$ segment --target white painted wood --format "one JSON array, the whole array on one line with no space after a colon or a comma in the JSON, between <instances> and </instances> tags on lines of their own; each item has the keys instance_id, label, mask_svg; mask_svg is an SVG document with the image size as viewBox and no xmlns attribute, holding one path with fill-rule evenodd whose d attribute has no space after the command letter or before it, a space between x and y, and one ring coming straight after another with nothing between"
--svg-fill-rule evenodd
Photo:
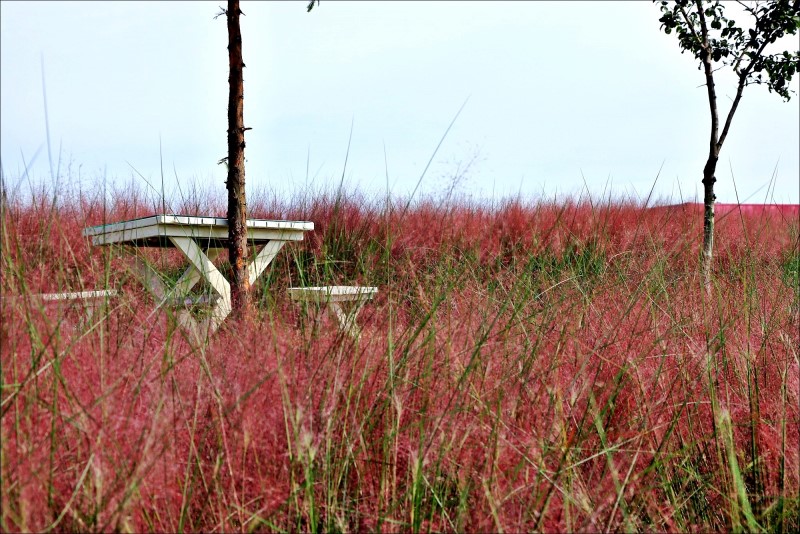
<instances>
[{"instance_id":1,"label":"white painted wood","mask_svg":"<svg viewBox=\"0 0 800 534\"><path fill-rule=\"evenodd\" d=\"M334 315L341 330L357 340L360 335L360 329L357 324L357 317L366 302L374 297L378 290L377 287L343 286L321 286L317 287L297 288L289 288L288 291L291 299L295 301L315 302L323 305Z\"/></svg>"},{"instance_id":2,"label":"white painted wood","mask_svg":"<svg viewBox=\"0 0 800 534\"><path fill-rule=\"evenodd\" d=\"M103 290L57 293L49 293L34 295L44 301L70 301L79 300L102 299L110 297L114 297L118 295L117 290L109 289L111 290Z\"/></svg>"},{"instance_id":3,"label":"white painted wood","mask_svg":"<svg viewBox=\"0 0 800 534\"><path fill-rule=\"evenodd\" d=\"M94 245L127 245L122 249L130 251L135 258L133 270L144 286L157 302L154 312L166 304L179 305L176 315L180 325L199 339L204 330L206 334L213 333L231 312L231 299L230 284L212 262L228 243L228 224L225 218L160 214L127 221L85 228L82 235L91 237ZM254 283L275 257L286 242L302 240L305 232L314 229L314 223L307 221L284 221L247 219L248 244L254 247L263 246L257 255L247 266L250 283ZM159 274L137 254L137 248L150 247L176 247L191 262L170 292ZM188 306L187 299L193 304L197 299L187 296L192 288L203 279L207 280L220 298L206 298L212 306L210 318L199 324L189 311L179 307Z\"/></svg>"},{"instance_id":4,"label":"white painted wood","mask_svg":"<svg viewBox=\"0 0 800 534\"><path fill-rule=\"evenodd\" d=\"M192 239L181 237L170 237L170 241L183 252L186 257L190 260L195 268L209 283L216 292L224 299L230 299L230 284L219 271L209 258Z\"/></svg>"},{"instance_id":5,"label":"white painted wood","mask_svg":"<svg viewBox=\"0 0 800 534\"><path fill-rule=\"evenodd\" d=\"M218 301L219 297L216 295L201 295L199 296L174 296L166 298L166 304L171 307L189 307L199 305L213 305Z\"/></svg>"},{"instance_id":6,"label":"white painted wood","mask_svg":"<svg viewBox=\"0 0 800 534\"><path fill-rule=\"evenodd\" d=\"M318 302L342 302L364 300L372 299L379 289L377 287L355 286L320 286L318 287L294 288L289 288L288 292L292 300L302 300Z\"/></svg>"},{"instance_id":7,"label":"white painted wood","mask_svg":"<svg viewBox=\"0 0 800 534\"><path fill-rule=\"evenodd\" d=\"M286 241L279 241L275 240L270 242L265 245L250 264L248 267L249 279L249 283L252 285L276 256L284 245Z\"/></svg>"},{"instance_id":8,"label":"white painted wood","mask_svg":"<svg viewBox=\"0 0 800 534\"><path fill-rule=\"evenodd\" d=\"M354 338L358 338L360 335L360 329L357 324L356 319L365 301L358 301L352 305L349 311L345 311L342 307L343 302L329 302L328 307L334 314L338 322L340 330L347 333Z\"/></svg>"},{"instance_id":9,"label":"white painted wood","mask_svg":"<svg viewBox=\"0 0 800 534\"><path fill-rule=\"evenodd\" d=\"M137 277L145 288L159 303L158 308L167 296L168 291L159 274L146 261L137 255L134 258L134 263L132 267L132 271Z\"/></svg>"},{"instance_id":10,"label":"white painted wood","mask_svg":"<svg viewBox=\"0 0 800 534\"><path fill-rule=\"evenodd\" d=\"M186 296L195 283L192 283L196 272L197 280L201 279L201 274L192 263L179 280L180 284L176 284L176 288L171 291L167 288L158 272L137 253L134 247L133 263L132 270L141 283L157 302L152 312L145 319L145 323L160 309L165 305L172 307L172 302ZM187 332L198 342L202 340L200 328L192 314L187 309L179 307L174 313L179 326Z\"/></svg>"},{"instance_id":11,"label":"white painted wood","mask_svg":"<svg viewBox=\"0 0 800 534\"><path fill-rule=\"evenodd\" d=\"M145 288L157 302L156 306L145 319L145 323L165 304L169 305L171 300L185 297L186 293L179 294L175 291L170 292L164 283L159 273L139 256L135 255L132 270ZM178 308L175 312L176 321L181 328L192 336L194 340L200 342L203 338L200 326L190 312L184 308ZM194 265L190 266L181 278L188 280L192 273L198 272ZM190 283L185 283L183 287L188 292L191 288Z\"/></svg>"},{"instance_id":12,"label":"white painted wood","mask_svg":"<svg viewBox=\"0 0 800 534\"><path fill-rule=\"evenodd\" d=\"M177 225L201 227L222 227L227 229L227 219L214 217L170 215L161 214L130 220L85 228L82 232L84 236L98 235L109 232L114 232L161 225ZM248 229L252 228L257 229L261 228L265 229L309 231L314 229L314 223L309 221L289 221L277 220L247 219L247 225Z\"/></svg>"},{"instance_id":13,"label":"white painted wood","mask_svg":"<svg viewBox=\"0 0 800 534\"><path fill-rule=\"evenodd\" d=\"M154 242L160 242L159 246L163 246L168 237L189 237L201 243L218 244L225 246L228 240L228 228L215 228L202 231L191 227L171 226L159 226L161 227L141 228L116 232L109 232L91 237L93 244L99 246L120 243L143 246L155 246ZM248 243L259 245L272 240L293 241L302 241L304 230L248 229Z\"/></svg>"},{"instance_id":14,"label":"white painted wood","mask_svg":"<svg viewBox=\"0 0 800 534\"><path fill-rule=\"evenodd\" d=\"M118 296L118 291L114 289L98 290L74 292L47 293L30 295L32 299L39 302L44 305L71 305L76 302L82 307L85 313L85 318L81 320L81 324L86 325L93 319L96 309L104 304L109 299Z\"/></svg>"},{"instance_id":15,"label":"white painted wood","mask_svg":"<svg viewBox=\"0 0 800 534\"><path fill-rule=\"evenodd\" d=\"M175 237L169 237L174 245L179 248L221 297L212 308L211 315L207 321L208 331L213 333L232 310L230 286L229 283L195 242L191 238Z\"/></svg>"},{"instance_id":16,"label":"white painted wood","mask_svg":"<svg viewBox=\"0 0 800 534\"><path fill-rule=\"evenodd\" d=\"M192 262L188 267L176 283L173 293L176 297L182 297L188 294L195 285L204 277L203 273L198 270ZM209 260L213 262L219 255L222 251L222 249L216 248L211 248L205 253Z\"/></svg>"},{"instance_id":17,"label":"white painted wood","mask_svg":"<svg viewBox=\"0 0 800 534\"><path fill-rule=\"evenodd\" d=\"M118 243L133 244L147 240L156 240L169 237L189 237L199 241L206 240L227 243L228 235L227 219L222 218L167 215L158 215L123 222L84 228L83 236L91 237L94 245L104 245ZM304 232L314 230L314 223L309 221L284 221L247 219L248 242L258 245L272 240L293 241L302 240Z\"/></svg>"},{"instance_id":18,"label":"white painted wood","mask_svg":"<svg viewBox=\"0 0 800 534\"><path fill-rule=\"evenodd\" d=\"M136 228L123 230L112 232L106 232L92 237L92 243L95 245L103 245L115 243L122 243L128 241L133 241L156 237L160 236L158 227L153 227L145 228Z\"/></svg>"}]
</instances>

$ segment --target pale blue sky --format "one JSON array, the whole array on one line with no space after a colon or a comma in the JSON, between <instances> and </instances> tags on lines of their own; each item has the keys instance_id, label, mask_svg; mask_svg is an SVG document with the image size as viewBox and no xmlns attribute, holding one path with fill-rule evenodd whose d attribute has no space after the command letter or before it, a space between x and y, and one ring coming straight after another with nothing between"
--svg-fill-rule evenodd
<instances>
[{"instance_id":1,"label":"pale blue sky","mask_svg":"<svg viewBox=\"0 0 800 534\"><path fill-rule=\"evenodd\" d=\"M703 77L688 54L681 55L675 38L659 32L659 8L650 2L323 2L307 14L307 0L280 2L241 2L245 83L246 156L248 189L267 188L287 192L339 183L352 119L355 125L345 179L352 187L378 195L386 192L385 150L392 193L411 192L444 131L463 102L470 98L419 186L421 194L438 194L455 185L456 192L480 197L578 193L586 186L598 197L610 182L614 194L646 196L663 164L655 195L685 201L699 198L701 172L707 151L709 117ZM44 57L52 157L73 161L73 176L81 165L82 186L92 188L105 169L109 179L130 180L129 162L153 184L160 184L159 135L168 192L175 189L173 166L182 183L200 183L224 193L225 169L216 162L226 154L227 37L224 17L213 20L222 2L0 2L0 137L3 169L17 183L22 175L22 153L29 161L41 147L32 169L36 179L49 177L40 58ZM731 166L741 201L800 203L798 96L787 104L764 87L748 87L723 150L717 176L719 201L735 202ZM719 76L718 89L725 112L735 89L731 76ZM777 165L774 190L766 191Z\"/></svg>"}]
</instances>

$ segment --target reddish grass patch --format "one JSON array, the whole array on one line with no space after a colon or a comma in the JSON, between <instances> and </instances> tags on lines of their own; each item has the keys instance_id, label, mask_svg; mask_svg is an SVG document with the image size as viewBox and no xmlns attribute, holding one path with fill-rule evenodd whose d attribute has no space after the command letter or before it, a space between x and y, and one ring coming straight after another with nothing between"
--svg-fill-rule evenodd
<instances>
[{"instance_id":1,"label":"reddish grass patch","mask_svg":"<svg viewBox=\"0 0 800 534\"><path fill-rule=\"evenodd\" d=\"M210 531L255 530L726 530L747 522L738 490L742 488L757 523L771 530L798 528L799 410L797 279L791 268L798 256L798 210L719 209L714 293L705 296L696 269L702 221L693 205L647 209L631 203L506 203L498 207L421 201L406 210L350 195L324 195L293 205L251 201L251 216L314 220L317 230L304 241L285 248L259 288L259 315L247 324L228 324L204 346L193 346L162 312L147 319L152 303L126 271L127 257L92 247L79 234L84 226L152 214L152 205L133 194L117 195L106 207L96 199L77 198L51 208L45 200L11 204L2 216L2 530L56 530ZM334 283L378 285L380 292L361 314L364 334L358 343L340 335L325 316L318 325L302 317L283 290L303 280L310 285ZM103 315L84 325L75 310L44 309L25 297L36 292L106 287L124 290ZM155 251L151 256L168 272L179 269L180 257ZM736 470L722 436L726 414L730 414ZM183 206L198 213L220 211L210 199Z\"/></svg>"}]
</instances>

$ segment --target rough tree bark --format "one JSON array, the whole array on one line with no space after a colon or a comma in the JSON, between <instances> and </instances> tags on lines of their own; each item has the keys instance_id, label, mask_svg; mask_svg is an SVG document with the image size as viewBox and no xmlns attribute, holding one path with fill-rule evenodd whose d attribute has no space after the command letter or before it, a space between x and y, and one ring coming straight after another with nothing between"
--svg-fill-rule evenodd
<instances>
[{"instance_id":1,"label":"rough tree bark","mask_svg":"<svg viewBox=\"0 0 800 534\"><path fill-rule=\"evenodd\" d=\"M226 13L229 42L228 46L230 71L229 79L228 126L228 172L226 184L228 195L228 205L227 216L229 232L229 259L233 269L231 289L232 308L234 317L243 317L249 307L250 287L246 264L248 254L246 221L247 215L247 208L245 191L244 138L245 129L243 118L243 77L242 42L239 20L240 10L238 0L228 0Z\"/></svg>"}]
</instances>

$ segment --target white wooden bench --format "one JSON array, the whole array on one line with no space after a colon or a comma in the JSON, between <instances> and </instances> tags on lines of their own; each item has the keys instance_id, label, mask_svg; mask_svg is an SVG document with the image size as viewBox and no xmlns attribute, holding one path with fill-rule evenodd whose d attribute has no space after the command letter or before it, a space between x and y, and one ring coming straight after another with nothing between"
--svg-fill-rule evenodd
<instances>
[{"instance_id":1,"label":"white wooden bench","mask_svg":"<svg viewBox=\"0 0 800 534\"><path fill-rule=\"evenodd\" d=\"M103 299L117 296L119 291L111 289L109 290L100 290L76 292L48 293L34 295L38 298L45 302L72 301L95 302L99 299Z\"/></svg>"},{"instance_id":2,"label":"white wooden bench","mask_svg":"<svg viewBox=\"0 0 800 534\"><path fill-rule=\"evenodd\" d=\"M338 322L340 330L355 338L359 338L360 330L356 322L357 317L366 302L374 297L378 290L378 287L344 286L322 286L320 287L288 288L290 298L295 301L308 302L314 302L325 306L332 311Z\"/></svg>"},{"instance_id":3,"label":"white wooden bench","mask_svg":"<svg viewBox=\"0 0 800 534\"><path fill-rule=\"evenodd\" d=\"M83 307L86 314L86 320L91 320L97 307L105 303L110 298L118 296L118 291L114 289L98 290L74 292L46 293L32 295L33 299L38 301L45 305L52 304L67 304L80 303Z\"/></svg>"}]
</instances>

